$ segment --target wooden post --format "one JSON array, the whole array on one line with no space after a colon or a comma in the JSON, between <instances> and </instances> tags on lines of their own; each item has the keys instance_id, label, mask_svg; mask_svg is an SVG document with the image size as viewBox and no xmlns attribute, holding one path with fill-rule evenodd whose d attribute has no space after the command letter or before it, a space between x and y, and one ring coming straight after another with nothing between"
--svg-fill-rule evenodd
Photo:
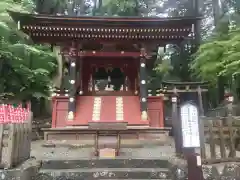
<instances>
[{"instance_id":1,"label":"wooden post","mask_svg":"<svg viewBox=\"0 0 240 180\"><path fill-rule=\"evenodd\" d=\"M194 150L189 149L187 153L186 153L188 168L188 180L204 180L203 176L201 160L201 156L198 154L194 152Z\"/></svg>"},{"instance_id":2,"label":"wooden post","mask_svg":"<svg viewBox=\"0 0 240 180\"><path fill-rule=\"evenodd\" d=\"M218 120L217 126L218 126L219 135L220 141L220 148L221 158L225 159L226 157L225 142L224 134L223 129L223 124L221 120Z\"/></svg>"},{"instance_id":3,"label":"wooden post","mask_svg":"<svg viewBox=\"0 0 240 180\"><path fill-rule=\"evenodd\" d=\"M205 138L204 129L204 123L202 118L204 115L203 99L202 94L202 89L200 85L198 85L197 90L198 96L198 100L200 109L199 114L200 115L199 122L199 126L200 142L201 147L200 152L200 154L203 160L204 159L206 158Z\"/></svg>"},{"instance_id":4,"label":"wooden post","mask_svg":"<svg viewBox=\"0 0 240 180\"><path fill-rule=\"evenodd\" d=\"M202 168L201 157L200 155L196 153L197 148L200 148L200 144L199 123L199 115L197 107L191 103L186 103L181 106L180 110L181 118L181 124L182 136L183 144L184 154L187 160L188 166L188 180L204 180L203 175Z\"/></svg>"},{"instance_id":5,"label":"wooden post","mask_svg":"<svg viewBox=\"0 0 240 180\"><path fill-rule=\"evenodd\" d=\"M124 79L123 87L123 91L126 92L127 90L127 76L125 76Z\"/></svg>"},{"instance_id":6,"label":"wooden post","mask_svg":"<svg viewBox=\"0 0 240 180\"><path fill-rule=\"evenodd\" d=\"M29 114L28 121L26 123L27 128L26 132L27 130L26 139L26 145L27 143L26 148L26 154L25 158L27 159L30 158L31 152L31 147L32 137L31 139L32 135L31 137L32 131L32 123L33 115L31 111Z\"/></svg>"},{"instance_id":7,"label":"wooden post","mask_svg":"<svg viewBox=\"0 0 240 180\"><path fill-rule=\"evenodd\" d=\"M28 147L27 141L28 139L27 140L28 136L27 138L28 134L29 136L28 131L28 123L24 122L23 125L23 133L22 146L21 144L22 149L21 153L21 157L23 161L27 159L28 158L25 148ZM29 135L31 136L31 134Z\"/></svg>"},{"instance_id":8,"label":"wooden post","mask_svg":"<svg viewBox=\"0 0 240 180\"><path fill-rule=\"evenodd\" d=\"M77 94L82 95L83 95L83 61L82 57L78 57L78 62L76 62L77 68L76 72L77 70L78 72L78 77L76 78L78 82L77 84L78 84ZM82 51L82 46L81 44L79 45L80 51Z\"/></svg>"},{"instance_id":9,"label":"wooden post","mask_svg":"<svg viewBox=\"0 0 240 180\"><path fill-rule=\"evenodd\" d=\"M117 131L117 144L116 155L119 156L120 154L121 138L120 133L121 132Z\"/></svg>"},{"instance_id":10,"label":"wooden post","mask_svg":"<svg viewBox=\"0 0 240 180\"><path fill-rule=\"evenodd\" d=\"M178 156L181 156L182 152L182 144L181 135L180 130L181 132L180 125L181 125L180 122L178 114L178 110L177 103L178 99L176 95L174 95L171 100L172 100L172 123L173 133L175 144L175 150Z\"/></svg>"},{"instance_id":11,"label":"wooden post","mask_svg":"<svg viewBox=\"0 0 240 180\"><path fill-rule=\"evenodd\" d=\"M91 92L92 91L94 94L96 90L95 87L96 86L95 82L96 84L95 79L94 77L96 72L97 72L97 68L95 67L93 67L91 72L91 76L90 79L92 80L90 80L92 88Z\"/></svg>"},{"instance_id":12,"label":"wooden post","mask_svg":"<svg viewBox=\"0 0 240 180\"><path fill-rule=\"evenodd\" d=\"M211 159L212 158L214 158L215 160L216 156L216 145L215 141L213 128L213 124L212 120L209 120L208 122L209 134L210 148Z\"/></svg>"},{"instance_id":13,"label":"wooden post","mask_svg":"<svg viewBox=\"0 0 240 180\"><path fill-rule=\"evenodd\" d=\"M14 146L15 142L16 130L16 124L9 124L8 136L7 147L8 145L7 151L7 155L5 164L5 168L11 168L13 164L14 156Z\"/></svg>"},{"instance_id":14,"label":"wooden post","mask_svg":"<svg viewBox=\"0 0 240 180\"><path fill-rule=\"evenodd\" d=\"M202 91L201 86L198 86L197 90L198 96L198 98L200 110L200 112L199 110L200 114L199 112L200 116L204 116L203 100L202 97Z\"/></svg>"},{"instance_id":15,"label":"wooden post","mask_svg":"<svg viewBox=\"0 0 240 180\"><path fill-rule=\"evenodd\" d=\"M2 164L2 160L1 162L2 158L2 157L3 153L2 155L3 151L2 152L3 148L3 144L4 132L4 124L0 124L0 164Z\"/></svg>"},{"instance_id":16,"label":"wooden post","mask_svg":"<svg viewBox=\"0 0 240 180\"><path fill-rule=\"evenodd\" d=\"M227 108L228 110L228 116L227 123L229 130L230 141L230 145L229 150L230 150L229 155L229 157L233 158L236 157L235 141L234 136L234 130L232 126L233 126L233 119L232 115L233 109L233 100L234 102L233 96L228 96L227 102L228 102Z\"/></svg>"},{"instance_id":17,"label":"wooden post","mask_svg":"<svg viewBox=\"0 0 240 180\"><path fill-rule=\"evenodd\" d=\"M201 146L200 154L202 158L202 159L206 159L206 155L205 140L204 127L204 123L202 118L200 116L199 123L199 127L200 141L200 148Z\"/></svg>"},{"instance_id":18,"label":"wooden post","mask_svg":"<svg viewBox=\"0 0 240 180\"><path fill-rule=\"evenodd\" d=\"M16 132L15 130L16 135L15 133L15 139L13 147L13 152L14 150L13 155L13 166L15 166L19 161L19 154L20 156L19 152L21 140L21 133L20 124L15 124Z\"/></svg>"},{"instance_id":19,"label":"wooden post","mask_svg":"<svg viewBox=\"0 0 240 180\"><path fill-rule=\"evenodd\" d=\"M69 55L70 57L70 79L69 84L70 82L69 100L68 111L68 115L67 119L71 121L72 119L73 121L76 109L76 102L75 104L76 98L75 100L76 94L76 61L77 51L75 41L70 49Z\"/></svg>"},{"instance_id":20,"label":"wooden post","mask_svg":"<svg viewBox=\"0 0 240 180\"><path fill-rule=\"evenodd\" d=\"M140 77L140 102L141 110L142 116L141 114L142 120L146 120L148 119L147 110L147 82L146 65L146 53L144 48L141 49L140 65L140 69L139 73Z\"/></svg>"},{"instance_id":21,"label":"wooden post","mask_svg":"<svg viewBox=\"0 0 240 180\"><path fill-rule=\"evenodd\" d=\"M60 63L62 63L61 74L61 79L60 90L60 94L64 94L64 87L65 89L64 84L66 78L65 75L66 62L64 61L66 60L62 54L62 59L61 57L62 62Z\"/></svg>"},{"instance_id":22,"label":"wooden post","mask_svg":"<svg viewBox=\"0 0 240 180\"><path fill-rule=\"evenodd\" d=\"M97 129L95 135L95 140L94 144L95 148L95 156L97 156L98 158L99 154L99 133Z\"/></svg>"}]
</instances>

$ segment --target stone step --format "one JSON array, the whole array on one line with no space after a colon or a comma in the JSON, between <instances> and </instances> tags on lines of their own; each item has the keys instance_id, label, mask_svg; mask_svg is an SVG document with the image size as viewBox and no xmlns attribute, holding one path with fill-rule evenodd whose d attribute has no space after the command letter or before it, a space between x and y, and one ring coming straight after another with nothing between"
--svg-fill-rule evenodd
<instances>
[{"instance_id":1,"label":"stone step","mask_svg":"<svg viewBox=\"0 0 240 180\"><path fill-rule=\"evenodd\" d=\"M103 168L91 168L89 169L63 169L59 170L47 169L41 169L38 175L37 179L40 180L46 180L61 179L82 180L86 180L106 179L110 180L115 179L162 179L166 180L167 179L171 179L171 174L168 169L164 168L107 168L109 169Z\"/></svg>"},{"instance_id":2,"label":"stone step","mask_svg":"<svg viewBox=\"0 0 240 180\"><path fill-rule=\"evenodd\" d=\"M168 168L169 164L168 160L156 159L122 159L119 158L115 159L91 159L71 160L43 160L41 169L69 169L88 168Z\"/></svg>"}]
</instances>

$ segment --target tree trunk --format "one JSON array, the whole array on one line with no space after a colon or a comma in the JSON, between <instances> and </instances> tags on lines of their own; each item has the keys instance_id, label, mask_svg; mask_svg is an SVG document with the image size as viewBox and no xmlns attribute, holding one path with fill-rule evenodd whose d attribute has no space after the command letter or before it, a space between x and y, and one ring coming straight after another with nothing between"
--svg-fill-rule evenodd
<instances>
[{"instance_id":1,"label":"tree trunk","mask_svg":"<svg viewBox=\"0 0 240 180\"><path fill-rule=\"evenodd\" d=\"M219 1L217 0L212 0L213 14L214 21L214 25L217 26L217 24L221 15L220 14L220 10Z\"/></svg>"},{"instance_id":2,"label":"tree trunk","mask_svg":"<svg viewBox=\"0 0 240 180\"><path fill-rule=\"evenodd\" d=\"M224 81L225 81L224 77L220 76L218 78L218 86L217 84L218 92L218 104L222 103L224 100L225 86Z\"/></svg>"},{"instance_id":3,"label":"tree trunk","mask_svg":"<svg viewBox=\"0 0 240 180\"><path fill-rule=\"evenodd\" d=\"M217 0L212 0L213 13L214 23L215 27L216 27L221 16L220 14L220 10L219 1ZM220 76L218 78L218 82L217 86L218 90L218 103L219 105L222 101L223 103L224 97L224 77Z\"/></svg>"}]
</instances>

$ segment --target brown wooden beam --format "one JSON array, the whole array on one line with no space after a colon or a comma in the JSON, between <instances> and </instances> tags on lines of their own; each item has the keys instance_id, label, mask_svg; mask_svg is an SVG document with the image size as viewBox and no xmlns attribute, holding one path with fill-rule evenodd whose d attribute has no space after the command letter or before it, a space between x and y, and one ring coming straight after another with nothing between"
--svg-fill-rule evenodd
<instances>
[{"instance_id":1,"label":"brown wooden beam","mask_svg":"<svg viewBox=\"0 0 240 180\"><path fill-rule=\"evenodd\" d=\"M73 38L77 40L75 41L87 42L92 43L90 42L101 43L107 43L111 42L118 43L127 43L131 44L142 43L146 44L146 43L159 45L163 45L171 43L172 44L176 44L182 41L183 39L184 38L178 39L107 39L99 38L95 39L87 38L83 39L85 38L66 37L55 37L37 36L32 36L31 34L31 37L34 42L43 43L56 43L54 44L70 42Z\"/></svg>"},{"instance_id":2,"label":"brown wooden beam","mask_svg":"<svg viewBox=\"0 0 240 180\"><path fill-rule=\"evenodd\" d=\"M190 92L199 92L199 90L197 89L181 90L177 89L176 91L177 93ZM172 93L176 92L173 90L163 90L163 92ZM201 89L201 92L208 92L208 89Z\"/></svg>"},{"instance_id":3,"label":"brown wooden beam","mask_svg":"<svg viewBox=\"0 0 240 180\"><path fill-rule=\"evenodd\" d=\"M54 28L56 27L41 27L43 26L36 27L32 27L31 25L31 29L29 26L21 30L25 32L25 33L33 36L52 37L65 37L86 38L90 38L94 39L98 38L107 39L180 39L183 37L187 37L191 32L191 27L189 28L177 29L166 28L168 27L161 29L130 29L132 30L123 29L119 32L113 29L108 29L100 28L101 30L96 31L98 30L84 31L78 29L80 28L71 27L67 28L61 27ZM85 29L93 29L91 28L82 28Z\"/></svg>"},{"instance_id":4,"label":"brown wooden beam","mask_svg":"<svg viewBox=\"0 0 240 180\"><path fill-rule=\"evenodd\" d=\"M117 52L107 52L91 51L79 51L76 56L81 57L140 57L141 53L139 52L123 52L125 51ZM66 56L70 56L69 52L62 52L61 54Z\"/></svg>"},{"instance_id":5,"label":"brown wooden beam","mask_svg":"<svg viewBox=\"0 0 240 180\"><path fill-rule=\"evenodd\" d=\"M208 85L208 82L204 81L194 82L185 82L187 81L179 82L174 82L168 81L164 81L161 83L165 85L178 86L183 86L190 85L188 86L201 85Z\"/></svg>"}]
</instances>

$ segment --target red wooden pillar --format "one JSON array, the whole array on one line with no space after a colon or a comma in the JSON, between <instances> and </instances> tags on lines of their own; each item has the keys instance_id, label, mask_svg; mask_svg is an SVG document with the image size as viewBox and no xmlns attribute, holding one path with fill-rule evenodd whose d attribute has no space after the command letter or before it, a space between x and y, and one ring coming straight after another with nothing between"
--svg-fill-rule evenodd
<instances>
[{"instance_id":1,"label":"red wooden pillar","mask_svg":"<svg viewBox=\"0 0 240 180\"><path fill-rule=\"evenodd\" d=\"M52 128L64 127L69 124L67 122L65 117L67 117L68 113L68 106L69 98L65 96L56 96L52 98L53 105L52 106Z\"/></svg>"},{"instance_id":2,"label":"red wooden pillar","mask_svg":"<svg viewBox=\"0 0 240 180\"><path fill-rule=\"evenodd\" d=\"M155 127L160 128L164 127L164 123L163 110L163 97L161 96L151 96L153 97L148 97L148 112L150 127Z\"/></svg>"},{"instance_id":3,"label":"red wooden pillar","mask_svg":"<svg viewBox=\"0 0 240 180\"><path fill-rule=\"evenodd\" d=\"M69 73L70 79L69 84L70 82L69 93L68 111L67 121L73 121L75 116L76 110L76 88L77 90L76 83L76 79L77 71L76 73L77 56L77 46L76 42L72 42L72 46L69 49L69 54L70 62Z\"/></svg>"},{"instance_id":4,"label":"red wooden pillar","mask_svg":"<svg viewBox=\"0 0 240 180\"><path fill-rule=\"evenodd\" d=\"M95 89L95 84L94 75L97 71L97 67L91 67L91 71L88 72L90 72L89 77L89 79L93 80L91 82L92 90L93 94L96 90Z\"/></svg>"},{"instance_id":5,"label":"red wooden pillar","mask_svg":"<svg viewBox=\"0 0 240 180\"><path fill-rule=\"evenodd\" d=\"M85 61L83 61L83 65L82 72L83 70L82 75L82 79L83 85L82 87L83 91L83 95L88 92L88 88L90 76L90 68L89 63L88 63Z\"/></svg>"},{"instance_id":6,"label":"red wooden pillar","mask_svg":"<svg viewBox=\"0 0 240 180\"><path fill-rule=\"evenodd\" d=\"M122 68L123 70L123 72L122 72L124 75L124 80L123 87L123 91L127 91L127 87L129 85L125 83L128 83L128 78L127 80L128 76L128 70L129 66L128 68L126 64L124 64Z\"/></svg>"},{"instance_id":7,"label":"red wooden pillar","mask_svg":"<svg viewBox=\"0 0 240 180\"><path fill-rule=\"evenodd\" d=\"M135 67L131 64L129 67L127 72L129 81L130 81L130 87L129 87L132 92L135 93L136 90L135 87L137 72L136 67Z\"/></svg>"},{"instance_id":8,"label":"red wooden pillar","mask_svg":"<svg viewBox=\"0 0 240 180\"><path fill-rule=\"evenodd\" d=\"M140 88L139 84L141 83L139 83L140 79L139 81L140 77L139 72L139 68L140 64L139 66L140 62L138 60L135 64L136 69L137 67L136 71L135 84L135 91L139 93L136 93L139 95Z\"/></svg>"},{"instance_id":9,"label":"red wooden pillar","mask_svg":"<svg viewBox=\"0 0 240 180\"><path fill-rule=\"evenodd\" d=\"M77 71L78 77L76 78L77 82L76 81L77 93L75 94L79 94L82 95L83 91L83 64L82 57L81 57L77 59L77 66L78 70Z\"/></svg>"},{"instance_id":10,"label":"red wooden pillar","mask_svg":"<svg viewBox=\"0 0 240 180\"><path fill-rule=\"evenodd\" d=\"M57 113L56 115L57 111L57 106L56 97L52 97L52 128L56 128L57 121L56 123L57 119Z\"/></svg>"}]
</instances>

